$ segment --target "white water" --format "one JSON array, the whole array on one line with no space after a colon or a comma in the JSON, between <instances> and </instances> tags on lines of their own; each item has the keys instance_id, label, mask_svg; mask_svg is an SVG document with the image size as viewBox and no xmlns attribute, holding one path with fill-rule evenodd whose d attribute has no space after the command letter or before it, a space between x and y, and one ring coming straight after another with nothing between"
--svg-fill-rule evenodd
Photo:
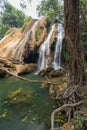
<instances>
[{"instance_id":1,"label":"white water","mask_svg":"<svg viewBox=\"0 0 87 130\"><path fill-rule=\"evenodd\" d=\"M22 55L24 50L24 47L25 47L26 43L27 42L30 36L31 32L33 31L37 24L38 24L39 20L35 22L35 24L33 25L33 27L30 29L30 31L29 31L25 34L25 37L21 40L18 46L18 44L14 51L13 51L12 58L14 58L15 57L16 60L19 60L21 62L22 61ZM15 56L16 56L16 57Z\"/></svg>"},{"instance_id":2,"label":"white water","mask_svg":"<svg viewBox=\"0 0 87 130\"><path fill-rule=\"evenodd\" d=\"M44 41L40 47L39 54L38 68L38 71L40 71L47 68L48 66L48 61L50 50L50 40L55 27L55 23L52 27L52 28L49 34L48 35L47 39Z\"/></svg>"},{"instance_id":3,"label":"white water","mask_svg":"<svg viewBox=\"0 0 87 130\"><path fill-rule=\"evenodd\" d=\"M58 26L58 34L56 46L54 56L54 60L52 64L52 65L55 71L56 70L63 68L61 66L61 57L62 43L63 37L64 29L61 23L59 23Z\"/></svg>"}]
</instances>

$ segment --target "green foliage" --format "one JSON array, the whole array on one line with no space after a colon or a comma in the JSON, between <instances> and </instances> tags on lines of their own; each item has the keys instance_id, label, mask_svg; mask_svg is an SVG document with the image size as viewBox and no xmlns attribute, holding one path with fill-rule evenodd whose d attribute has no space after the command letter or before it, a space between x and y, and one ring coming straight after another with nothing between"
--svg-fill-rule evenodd
<instances>
[{"instance_id":1,"label":"green foliage","mask_svg":"<svg viewBox=\"0 0 87 130\"><path fill-rule=\"evenodd\" d=\"M24 20L24 25L22 26L26 26L28 23L28 22L32 20L32 17L30 15L28 18L27 16Z\"/></svg>"},{"instance_id":2,"label":"green foliage","mask_svg":"<svg viewBox=\"0 0 87 130\"><path fill-rule=\"evenodd\" d=\"M11 32L11 29L9 28L16 27L22 27L24 23L25 16L23 12L19 10L14 8L11 4L7 3L5 3L5 8L3 13L0 19L0 39L2 39L3 38L5 34L7 34Z\"/></svg>"},{"instance_id":3,"label":"green foliage","mask_svg":"<svg viewBox=\"0 0 87 130\"><path fill-rule=\"evenodd\" d=\"M86 65L87 63L87 0L80 0L80 7L79 5L80 9L80 28L81 32L80 30L81 39L80 39L83 46L83 50L85 57Z\"/></svg>"},{"instance_id":4,"label":"green foliage","mask_svg":"<svg viewBox=\"0 0 87 130\"><path fill-rule=\"evenodd\" d=\"M59 0L46 0L48 1L42 0L40 5L37 6L38 15L41 16L47 16L47 17L50 21L51 22L52 22L57 18L61 19L63 15L62 11L63 13L63 9L61 5L58 1Z\"/></svg>"},{"instance_id":5,"label":"green foliage","mask_svg":"<svg viewBox=\"0 0 87 130\"><path fill-rule=\"evenodd\" d=\"M8 29L8 27L1 25L0 26L0 41L4 36L4 35Z\"/></svg>"},{"instance_id":6,"label":"green foliage","mask_svg":"<svg viewBox=\"0 0 87 130\"><path fill-rule=\"evenodd\" d=\"M7 115L7 111L6 111L2 113L0 117L5 118Z\"/></svg>"},{"instance_id":7,"label":"green foliage","mask_svg":"<svg viewBox=\"0 0 87 130\"><path fill-rule=\"evenodd\" d=\"M8 101L13 104L16 104L21 103L19 104L24 103L26 104L27 102L27 104L32 102L33 96L34 93L32 93L27 89L29 88L20 88L22 87L18 88L18 89L14 91L10 91L7 98L8 98Z\"/></svg>"},{"instance_id":8,"label":"green foliage","mask_svg":"<svg viewBox=\"0 0 87 130\"><path fill-rule=\"evenodd\" d=\"M22 122L26 122L27 118L27 116L26 116L20 121Z\"/></svg>"},{"instance_id":9,"label":"green foliage","mask_svg":"<svg viewBox=\"0 0 87 130\"><path fill-rule=\"evenodd\" d=\"M54 22L55 16L55 11L54 10L50 8L48 11L47 17L48 21L50 21L52 24Z\"/></svg>"},{"instance_id":10,"label":"green foliage","mask_svg":"<svg viewBox=\"0 0 87 130\"><path fill-rule=\"evenodd\" d=\"M55 118L55 124L59 124L57 125L61 126L65 123L65 119L64 115L60 112L58 113L57 114Z\"/></svg>"},{"instance_id":11,"label":"green foliage","mask_svg":"<svg viewBox=\"0 0 87 130\"><path fill-rule=\"evenodd\" d=\"M65 40L63 40L62 47L62 57L64 62L67 63L68 63L69 59L69 57L66 47Z\"/></svg>"},{"instance_id":12,"label":"green foliage","mask_svg":"<svg viewBox=\"0 0 87 130\"><path fill-rule=\"evenodd\" d=\"M37 27L36 30L36 35L35 33L36 41L40 40L39 39L41 30L40 31L40 27Z\"/></svg>"},{"instance_id":13,"label":"green foliage","mask_svg":"<svg viewBox=\"0 0 87 130\"><path fill-rule=\"evenodd\" d=\"M82 129L84 127L86 130L87 128L87 117L80 115L78 115L75 120L74 123L75 121L75 128L78 129Z\"/></svg>"},{"instance_id":14,"label":"green foliage","mask_svg":"<svg viewBox=\"0 0 87 130\"><path fill-rule=\"evenodd\" d=\"M24 30L26 26L29 22L30 20L31 22L32 18L30 15L28 18L27 16L24 20L24 22L22 30Z\"/></svg>"},{"instance_id":15,"label":"green foliage","mask_svg":"<svg viewBox=\"0 0 87 130\"><path fill-rule=\"evenodd\" d=\"M18 10L19 9L15 9L11 4L7 3L5 3L5 10L2 16L2 20L1 18L3 24L7 26L8 27L21 27L22 26L24 22L25 16L23 12Z\"/></svg>"},{"instance_id":16,"label":"green foliage","mask_svg":"<svg viewBox=\"0 0 87 130\"><path fill-rule=\"evenodd\" d=\"M6 35L10 34L12 32L12 28L11 28L7 30L5 34Z\"/></svg>"},{"instance_id":17,"label":"green foliage","mask_svg":"<svg viewBox=\"0 0 87 130\"><path fill-rule=\"evenodd\" d=\"M86 64L87 62L87 27L83 27L85 28L81 28L81 40L80 38L81 43L83 46L83 50L85 58Z\"/></svg>"}]
</instances>

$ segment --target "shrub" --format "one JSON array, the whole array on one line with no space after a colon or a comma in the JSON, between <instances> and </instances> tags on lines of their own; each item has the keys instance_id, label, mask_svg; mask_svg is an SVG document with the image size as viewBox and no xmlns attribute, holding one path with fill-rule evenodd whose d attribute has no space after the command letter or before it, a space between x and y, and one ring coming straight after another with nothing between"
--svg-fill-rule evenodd
<instances>
[{"instance_id":1,"label":"shrub","mask_svg":"<svg viewBox=\"0 0 87 130\"><path fill-rule=\"evenodd\" d=\"M12 28L11 28L7 30L5 34L6 35L10 34L12 32Z\"/></svg>"},{"instance_id":2,"label":"shrub","mask_svg":"<svg viewBox=\"0 0 87 130\"><path fill-rule=\"evenodd\" d=\"M30 15L28 18L27 16L24 20L23 29L21 30L24 30L29 21L33 20L32 19L32 17Z\"/></svg>"},{"instance_id":3,"label":"shrub","mask_svg":"<svg viewBox=\"0 0 87 130\"><path fill-rule=\"evenodd\" d=\"M36 30L36 35L35 33L36 41L40 40L39 39L41 30L40 31L40 27L37 27Z\"/></svg>"}]
</instances>

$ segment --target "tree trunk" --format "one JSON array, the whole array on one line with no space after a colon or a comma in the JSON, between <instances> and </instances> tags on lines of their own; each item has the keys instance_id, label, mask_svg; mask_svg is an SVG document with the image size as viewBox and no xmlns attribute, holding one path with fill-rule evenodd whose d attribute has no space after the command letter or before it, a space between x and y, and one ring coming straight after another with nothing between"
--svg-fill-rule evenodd
<instances>
[{"instance_id":1,"label":"tree trunk","mask_svg":"<svg viewBox=\"0 0 87 130\"><path fill-rule=\"evenodd\" d=\"M79 40L80 36L79 38L79 0L64 0L64 6L65 22L65 37L67 49L69 55L69 59L70 75L70 79L71 83L76 84L83 84L86 79L85 71L84 62L84 57L83 55L81 46Z\"/></svg>"}]
</instances>

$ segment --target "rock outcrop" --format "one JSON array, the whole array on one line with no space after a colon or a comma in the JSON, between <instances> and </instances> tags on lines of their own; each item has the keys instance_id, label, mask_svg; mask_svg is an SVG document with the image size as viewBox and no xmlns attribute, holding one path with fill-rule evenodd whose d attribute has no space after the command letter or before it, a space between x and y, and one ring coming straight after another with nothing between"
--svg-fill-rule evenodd
<instances>
[{"instance_id":1,"label":"rock outcrop","mask_svg":"<svg viewBox=\"0 0 87 130\"><path fill-rule=\"evenodd\" d=\"M10 70L8 71L17 75L19 75L33 72L37 69L37 64L32 64L34 63L28 64L14 64L10 61L6 59L0 59L0 78L7 77L11 75L5 71L5 69Z\"/></svg>"},{"instance_id":2,"label":"rock outcrop","mask_svg":"<svg viewBox=\"0 0 87 130\"><path fill-rule=\"evenodd\" d=\"M3 64L4 68L6 64L6 67L8 63L4 63L5 61L10 63L11 66L14 66L15 70L14 72L18 74L28 73L35 70L37 67L36 63L37 64L39 56L39 49L44 40L46 39L48 34L47 26L46 22L47 23L45 16L44 18L37 20L31 20L25 27L21 29L22 28L13 28L11 33L4 37L0 42L0 58L3 59L1 64ZM52 46L55 46L55 44L57 37L57 24L50 40L50 50L49 61L50 61L49 64L53 61L53 56L54 56L52 48ZM6 72L2 72L3 74Z\"/></svg>"}]
</instances>

